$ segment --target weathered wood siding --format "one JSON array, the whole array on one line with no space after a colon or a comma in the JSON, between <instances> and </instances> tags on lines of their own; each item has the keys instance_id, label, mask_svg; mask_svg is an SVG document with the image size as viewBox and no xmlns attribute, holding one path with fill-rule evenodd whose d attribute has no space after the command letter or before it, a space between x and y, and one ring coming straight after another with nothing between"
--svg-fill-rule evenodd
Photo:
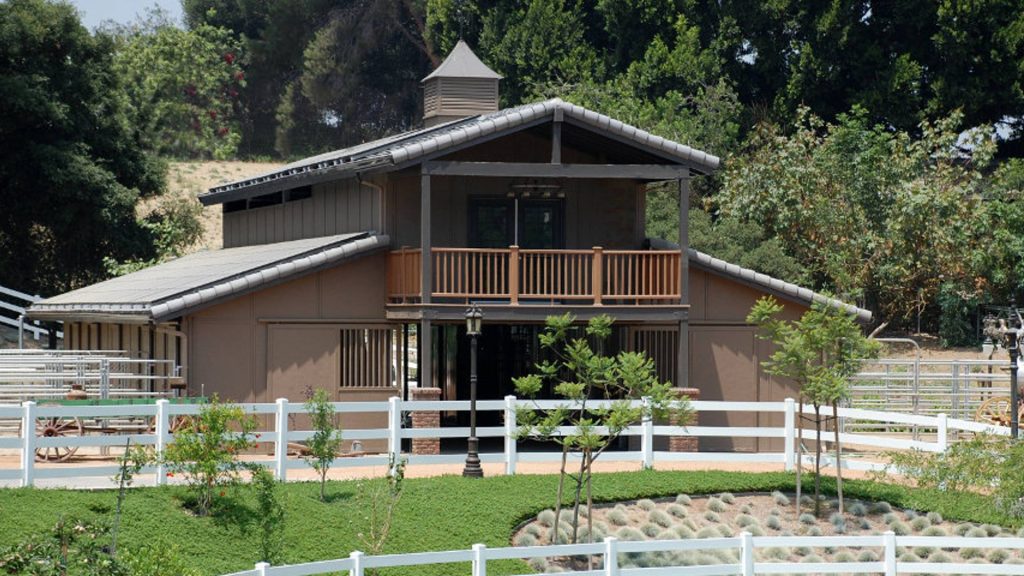
<instances>
[{"instance_id":1,"label":"weathered wood siding","mask_svg":"<svg viewBox=\"0 0 1024 576\"><path fill-rule=\"evenodd\" d=\"M64 327L65 337L65 348L71 350L93 350L124 351L129 358L140 359L172 360L183 368L182 376L187 379L188 347L182 341L183 334L178 331L175 323L164 323L154 328L144 324L127 324L76 322L67 322ZM166 377L172 376L169 366L160 364L155 369L155 375ZM164 391L164 380L160 380L155 387L155 391Z\"/></svg>"},{"instance_id":2,"label":"weathered wood siding","mask_svg":"<svg viewBox=\"0 0 1024 576\"><path fill-rule=\"evenodd\" d=\"M314 185L310 198L265 207L225 213L223 219L223 239L224 247L255 245L336 234L369 231L381 231L383 219L381 196L379 189L360 183L354 177L342 180Z\"/></svg>"}]
</instances>

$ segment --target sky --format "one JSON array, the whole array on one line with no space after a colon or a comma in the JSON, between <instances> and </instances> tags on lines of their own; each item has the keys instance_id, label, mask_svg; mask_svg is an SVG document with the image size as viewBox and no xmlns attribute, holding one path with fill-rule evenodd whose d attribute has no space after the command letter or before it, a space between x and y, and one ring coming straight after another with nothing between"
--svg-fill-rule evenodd
<instances>
[{"instance_id":1,"label":"sky","mask_svg":"<svg viewBox=\"0 0 1024 576\"><path fill-rule=\"evenodd\" d=\"M88 29L93 30L104 21L111 20L121 24L129 23L136 20L137 15L142 15L151 7L158 6L169 13L174 20L181 21L182 11L180 0L71 0L71 4L79 10L83 23Z\"/></svg>"}]
</instances>

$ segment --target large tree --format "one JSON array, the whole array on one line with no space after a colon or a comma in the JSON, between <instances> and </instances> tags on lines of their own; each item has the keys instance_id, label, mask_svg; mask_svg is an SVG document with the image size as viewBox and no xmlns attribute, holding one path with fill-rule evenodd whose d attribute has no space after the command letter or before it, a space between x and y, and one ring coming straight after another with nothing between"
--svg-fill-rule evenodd
<instances>
[{"instance_id":1,"label":"large tree","mask_svg":"<svg viewBox=\"0 0 1024 576\"><path fill-rule=\"evenodd\" d=\"M21 290L50 294L99 280L105 275L103 259L106 255L119 260L153 257L153 234L136 220L135 205L140 196L154 195L162 189L163 165L147 153L140 132L131 124L124 92L111 62L115 44L108 36L89 34L70 5L42 0L12 0L0 4L0 150L0 281Z\"/></svg>"}]
</instances>

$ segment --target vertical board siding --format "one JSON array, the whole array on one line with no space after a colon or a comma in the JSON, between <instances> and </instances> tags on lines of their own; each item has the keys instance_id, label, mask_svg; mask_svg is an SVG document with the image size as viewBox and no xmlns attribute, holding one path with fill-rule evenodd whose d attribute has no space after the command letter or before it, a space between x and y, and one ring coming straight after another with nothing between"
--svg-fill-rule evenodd
<instances>
[{"instance_id":1,"label":"vertical board siding","mask_svg":"<svg viewBox=\"0 0 1024 576\"><path fill-rule=\"evenodd\" d=\"M382 388L395 386L397 382L397 372L393 362L395 348L398 344L398 330L393 327L354 327L341 329L340 339L341 359L341 371L340 388Z\"/></svg>"}]
</instances>

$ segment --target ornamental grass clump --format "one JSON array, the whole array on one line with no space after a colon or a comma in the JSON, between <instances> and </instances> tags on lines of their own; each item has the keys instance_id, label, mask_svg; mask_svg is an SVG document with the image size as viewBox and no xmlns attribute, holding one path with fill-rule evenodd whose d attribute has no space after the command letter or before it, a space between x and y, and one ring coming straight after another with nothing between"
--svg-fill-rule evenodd
<instances>
[{"instance_id":1,"label":"ornamental grass clump","mask_svg":"<svg viewBox=\"0 0 1024 576\"><path fill-rule=\"evenodd\" d=\"M867 507L863 503L859 502L854 502L846 509L850 514L857 517L863 517L867 515L868 511Z\"/></svg>"},{"instance_id":2,"label":"ornamental grass clump","mask_svg":"<svg viewBox=\"0 0 1024 576\"><path fill-rule=\"evenodd\" d=\"M926 516L929 521L933 524L941 524L943 521L943 517L937 512L929 512Z\"/></svg>"},{"instance_id":3,"label":"ornamental grass clump","mask_svg":"<svg viewBox=\"0 0 1024 576\"><path fill-rule=\"evenodd\" d=\"M1002 531L1002 527L996 525L990 524L985 524L980 527L986 532L987 536L992 537L998 536Z\"/></svg>"},{"instance_id":4,"label":"ornamental grass clump","mask_svg":"<svg viewBox=\"0 0 1024 576\"><path fill-rule=\"evenodd\" d=\"M987 555L987 560L994 564L1003 564L1010 558L1010 554L1007 550L1003 549L991 549Z\"/></svg>"},{"instance_id":5,"label":"ornamental grass clump","mask_svg":"<svg viewBox=\"0 0 1024 576\"><path fill-rule=\"evenodd\" d=\"M626 513L620 510L614 509L608 513L606 517L611 524L615 526L625 526L629 523L629 519Z\"/></svg>"},{"instance_id":6,"label":"ornamental grass clump","mask_svg":"<svg viewBox=\"0 0 1024 576\"><path fill-rule=\"evenodd\" d=\"M803 563L822 563L824 560L819 556L815 554L810 554L806 556L800 561Z\"/></svg>"},{"instance_id":7,"label":"ornamental grass clump","mask_svg":"<svg viewBox=\"0 0 1024 576\"><path fill-rule=\"evenodd\" d=\"M952 559L949 555L941 551L937 551L928 556L927 561L930 563L951 563Z\"/></svg>"},{"instance_id":8,"label":"ornamental grass clump","mask_svg":"<svg viewBox=\"0 0 1024 576\"><path fill-rule=\"evenodd\" d=\"M643 533L636 529L628 526L625 526L616 531L615 535L619 540L630 541L641 541L645 539Z\"/></svg>"},{"instance_id":9,"label":"ornamental grass clump","mask_svg":"<svg viewBox=\"0 0 1024 576\"><path fill-rule=\"evenodd\" d=\"M771 496L776 505L785 507L790 505L790 498L785 494L781 492L776 490L771 493Z\"/></svg>"},{"instance_id":10,"label":"ornamental grass clump","mask_svg":"<svg viewBox=\"0 0 1024 576\"><path fill-rule=\"evenodd\" d=\"M707 509L714 512L719 513L725 512L728 507L726 503L720 499L716 497L710 497L707 502Z\"/></svg>"},{"instance_id":11,"label":"ornamental grass clump","mask_svg":"<svg viewBox=\"0 0 1024 576\"><path fill-rule=\"evenodd\" d=\"M765 522L765 526L772 530L778 531L782 529L782 524L781 519L777 516L772 515L767 518Z\"/></svg>"},{"instance_id":12,"label":"ornamental grass clump","mask_svg":"<svg viewBox=\"0 0 1024 576\"><path fill-rule=\"evenodd\" d=\"M718 533L723 537L728 538L734 536L735 532L728 526L724 524L720 524L717 528Z\"/></svg>"},{"instance_id":13,"label":"ornamental grass clump","mask_svg":"<svg viewBox=\"0 0 1024 576\"><path fill-rule=\"evenodd\" d=\"M666 509L667 513L677 518L685 518L687 515L687 511L685 507L681 505L677 504L670 504Z\"/></svg>"},{"instance_id":14,"label":"ornamental grass clump","mask_svg":"<svg viewBox=\"0 0 1024 576\"><path fill-rule=\"evenodd\" d=\"M937 526L930 526L922 532L922 536L933 537L943 537L947 536L946 530L941 527Z\"/></svg>"},{"instance_id":15,"label":"ornamental grass clump","mask_svg":"<svg viewBox=\"0 0 1024 576\"><path fill-rule=\"evenodd\" d=\"M842 514L834 513L830 516L829 520L833 527L834 531L838 534L842 534L846 532L846 519Z\"/></svg>"},{"instance_id":16,"label":"ornamental grass clump","mask_svg":"<svg viewBox=\"0 0 1024 576\"><path fill-rule=\"evenodd\" d=\"M513 542L513 545L517 547L527 547L534 546L538 544L538 540L534 535L529 533L523 532L516 537Z\"/></svg>"},{"instance_id":17,"label":"ornamental grass clump","mask_svg":"<svg viewBox=\"0 0 1024 576\"><path fill-rule=\"evenodd\" d=\"M536 518L538 523L542 526L549 528L554 526L555 520L555 514L553 510L547 509L542 511L538 514Z\"/></svg>"},{"instance_id":18,"label":"ornamental grass clump","mask_svg":"<svg viewBox=\"0 0 1024 576\"><path fill-rule=\"evenodd\" d=\"M920 532L931 526L931 522L927 518L923 516L918 516L911 521L910 525L912 529L916 532Z\"/></svg>"},{"instance_id":19,"label":"ornamental grass clump","mask_svg":"<svg viewBox=\"0 0 1024 576\"><path fill-rule=\"evenodd\" d=\"M723 502L730 505L735 502L735 496L731 493L725 492L721 494L720 493L719 497Z\"/></svg>"},{"instance_id":20,"label":"ornamental grass clump","mask_svg":"<svg viewBox=\"0 0 1024 576\"><path fill-rule=\"evenodd\" d=\"M879 557L874 551L870 550L862 550L857 557L857 562L874 562L878 561Z\"/></svg>"},{"instance_id":21,"label":"ornamental grass clump","mask_svg":"<svg viewBox=\"0 0 1024 576\"><path fill-rule=\"evenodd\" d=\"M798 518L799 522L806 525L813 525L817 523L817 518L813 514L809 513L802 513Z\"/></svg>"},{"instance_id":22,"label":"ornamental grass clump","mask_svg":"<svg viewBox=\"0 0 1024 576\"><path fill-rule=\"evenodd\" d=\"M909 535L911 532L910 527L902 521L897 521L889 525L890 529L898 536L902 536Z\"/></svg>"},{"instance_id":23,"label":"ornamental grass clump","mask_svg":"<svg viewBox=\"0 0 1024 576\"><path fill-rule=\"evenodd\" d=\"M898 561L905 563L918 563L922 559L912 552L906 552L899 556Z\"/></svg>"},{"instance_id":24,"label":"ornamental grass clump","mask_svg":"<svg viewBox=\"0 0 1024 576\"><path fill-rule=\"evenodd\" d=\"M641 530L646 537L652 538L656 536L660 533L662 527L656 524L652 523L647 523L642 526Z\"/></svg>"},{"instance_id":25,"label":"ornamental grass clump","mask_svg":"<svg viewBox=\"0 0 1024 576\"><path fill-rule=\"evenodd\" d=\"M843 550L833 555L833 561L841 563L847 563L856 561L856 559L852 552L847 550Z\"/></svg>"},{"instance_id":26,"label":"ornamental grass clump","mask_svg":"<svg viewBox=\"0 0 1024 576\"><path fill-rule=\"evenodd\" d=\"M675 499L676 503L685 506L690 506L692 502L691 497L685 494L678 494Z\"/></svg>"},{"instance_id":27,"label":"ornamental grass clump","mask_svg":"<svg viewBox=\"0 0 1024 576\"><path fill-rule=\"evenodd\" d=\"M720 533L712 526L707 526L700 529L696 534L696 538L700 539L704 539L715 538L720 537Z\"/></svg>"},{"instance_id":28,"label":"ornamental grass clump","mask_svg":"<svg viewBox=\"0 0 1024 576\"><path fill-rule=\"evenodd\" d=\"M649 512L648 519L652 522L662 527L668 527L672 526L674 522L671 516L666 511L658 509L654 509Z\"/></svg>"},{"instance_id":29,"label":"ornamental grass clump","mask_svg":"<svg viewBox=\"0 0 1024 576\"><path fill-rule=\"evenodd\" d=\"M713 511L709 510L704 513L704 519L708 521L708 522L717 523L720 521L719 515Z\"/></svg>"},{"instance_id":30,"label":"ornamental grass clump","mask_svg":"<svg viewBox=\"0 0 1024 576\"><path fill-rule=\"evenodd\" d=\"M882 501L871 503L870 510L872 514L887 514L892 512L892 507L888 502Z\"/></svg>"},{"instance_id":31,"label":"ornamental grass clump","mask_svg":"<svg viewBox=\"0 0 1024 576\"><path fill-rule=\"evenodd\" d=\"M772 547L763 550L762 554L763 558L780 561L788 561L792 553L789 548L781 547Z\"/></svg>"},{"instance_id":32,"label":"ornamental grass clump","mask_svg":"<svg viewBox=\"0 0 1024 576\"><path fill-rule=\"evenodd\" d=\"M653 500L647 499L642 499L637 501L637 506L641 509L645 511L650 511L656 508L656 504Z\"/></svg>"}]
</instances>

